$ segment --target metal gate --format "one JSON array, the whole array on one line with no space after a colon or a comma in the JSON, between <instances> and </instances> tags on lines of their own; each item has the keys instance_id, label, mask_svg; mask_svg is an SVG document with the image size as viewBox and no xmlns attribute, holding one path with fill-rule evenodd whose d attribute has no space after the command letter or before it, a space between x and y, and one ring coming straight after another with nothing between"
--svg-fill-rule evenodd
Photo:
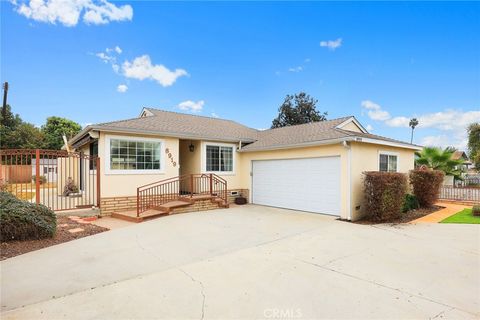
<instances>
[{"instance_id":1,"label":"metal gate","mask_svg":"<svg viewBox=\"0 0 480 320\"><path fill-rule=\"evenodd\" d=\"M65 151L33 149L8 149L0 151L0 182L2 190L10 192L20 199L33 203L42 204L56 211L100 207L100 172L99 157L91 156L80 153L69 153Z\"/></svg>"}]
</instances>

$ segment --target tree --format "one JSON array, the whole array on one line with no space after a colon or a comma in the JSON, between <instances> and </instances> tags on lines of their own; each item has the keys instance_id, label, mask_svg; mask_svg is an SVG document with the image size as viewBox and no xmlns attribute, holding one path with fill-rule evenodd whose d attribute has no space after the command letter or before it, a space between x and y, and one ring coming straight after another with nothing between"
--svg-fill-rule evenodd
<instances>
[{"instance_id":1,"label":"tree","mask_svg":"<svg viewBox=\"0 0 480 320\"><path fill-rule=\"evenodd\" d=\"M45 139L44 147L48 149L55 149L59 150L64 144L63 139L63 135L67 135L67 138L72 138L76 134L82 129L80 124L68 119L59 117L52 116L48 118L46 124L42 126L41 130L44 135L44 141Z\"/></svg>"},{"instance_id":2,"label":"tree","mask_svg":"<svg viewBox=\"0 0 480 320\"><path fill-rule=\"evenodd\" d=\"M478 123L471 123L467 130L468 132L468 146L469 156L472 161L475 165L476 170L480 170L480 122L476 122Z\"/></svg>"},{"instance_id":3,"label":"tree","mask_svg":"<svg viewBox=\"0 0 480 320\"><path fill-rule=\"evenodd\" d=\"M7 137L9 146L8 148L25 149L43 148L43 135L41 131L36 127L32 124L23 122L17 126L15 130L10 133Z\"/></svg>"},{"instance_id":4,"label":"tree","mask_svg":"<svg viewBox=\"0 0 480 320\"><path fill-rule=\"evenodd\" d=\"M413 136L415 127L419 124L419 120L418 122L417 118L412 118L409 123L409 125L412 129L411 134L411 143L413 143Z\"/></svg>"},{"instance_id":5,"label":"tree","mask_svg":"<svg viewBox=\"0 0 480 320\"><path fill-rule=\"evenodd\" d=\"M421 152L417 152L415 153L418 158L415 161L416 165L424 165L431 169L435 170L439 170L443 171L447 175L452 175L459 180L461 172L457 167L465 162L461 159L457 160L452 159L453 154L457 149L450 147L443 149L436 147L424 147Z\"/></svg>"},{"instance_id":6,"label":"tree","mask_svg":"<svg viewBox=\"0 0 480 320\"><path fill-rule=\"evenodd\" d=\"M4 149L9 148L41 148L43 145L43 137L39 129L32 124L24 122L23 121L18 114L13 114L9 105L6 105L5 111L3 109L0 118L0 148Z\"/></svg>"},{"instance_id":7,"label":"tree","mask_svg":"<svg viewBox=\"0 0 480 320\"><path fill-rule=\"evenodd\" d=\"M304 92L299 93L294 95L287 95L283 103L278 110L279 114L272 122L271 128L275 128L308 123L313 122L326 121L327 112L322 113L315 109L318 101Z\"/></svg>"}]
</instances>

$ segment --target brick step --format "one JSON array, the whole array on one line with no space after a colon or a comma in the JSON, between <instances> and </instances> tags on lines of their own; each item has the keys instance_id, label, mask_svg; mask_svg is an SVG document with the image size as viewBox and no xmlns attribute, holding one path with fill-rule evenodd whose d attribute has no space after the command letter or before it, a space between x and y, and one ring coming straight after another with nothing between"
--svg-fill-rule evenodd
<instances>
[{"instance_id":1,"label":"brick step","mask_svg":"<svg viewBox=\"0 0 480 320\"><path fill-rule=\"evenodd\" d=\"M141 222L150 219L156 218L162 216L168 215L170 213L167 211L155 209L150 209L146 211L142 213L141 213L139 217L137 217L137 211L135 210L122 211L118 212L118 211L112 213L110 217L116 218L127 221L134 222Z\"/></svg>"}]
</instances>

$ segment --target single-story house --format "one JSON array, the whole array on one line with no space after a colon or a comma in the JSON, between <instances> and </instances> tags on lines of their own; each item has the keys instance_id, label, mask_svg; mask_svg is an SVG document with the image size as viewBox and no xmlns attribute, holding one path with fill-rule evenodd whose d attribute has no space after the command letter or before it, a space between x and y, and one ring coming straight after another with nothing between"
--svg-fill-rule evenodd
<instances>
[{"instance_id":1,"label":"single-story house","mask_svg":"<svg viewBox=\"0 0 480 320\"><path fill-rule=\"evenodd\" d=\"M137 118L98 124L88 126L69 141L70 147L85 154L98 155L100 159L100 192L102 213L108 214L121 209L133 209L147 198L142 195L142 200L137 199L137 188L148 184L152 186L148 192L154 198L165 191L158 181L175 181L175 177L193 175L216 177L215 183L225 181L229 202L239 193L251 203L333 215L348 220L358 220L363 214L363 198L362 172L379 170L405 173L414 168L414 151L421 150L420 146L368 133L366 129L352 116L319 122L265 130L257 130L229 120L172 112L151 108L144 108ZM179 189L171 192L186 192Z\"/></svg>"}]
</instances>

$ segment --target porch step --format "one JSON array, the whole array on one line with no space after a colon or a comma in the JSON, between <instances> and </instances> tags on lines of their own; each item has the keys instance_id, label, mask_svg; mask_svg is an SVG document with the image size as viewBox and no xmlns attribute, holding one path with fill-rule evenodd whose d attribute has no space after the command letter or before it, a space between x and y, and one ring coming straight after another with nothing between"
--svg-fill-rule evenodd
<instances>
[{"instance_id":1,"label":"porch step","mask_svg":"<svg viewBox=\"0 0 480 320\"><path fill-rule=\"evenodd\" d=\"M173 208L177 208L189 206L193 204L197 201L204 200L210 200L218 205L218 207L225 208L229 207L228 202L226 205L222 199L215 196L205 195L195 195L192 197L188 196L182 196L177 200L171 201L143 212L137 217L137 210L132 210L117 212L113 212L111 216L117 218L128 221L135 222L141 222L145 220L167 215L171 214Z\"/></svg>"},{"instance_id":2,"label":"porch step","mask_svg":"<svg viewBox=\"0 0 480 320\"><path fill-rule=\"evenodd\" d=\"M139 217L137 217L137 212L136 210L132 210L117 212L113 212L110 217L116 218L127 221L134 222L140 222L144 221L148 219L152 219L158 217L166 215L168 215L168 211L155 209L150 209L146 211L142 213L141 213Z\"/></svg>"}]
</instances>

